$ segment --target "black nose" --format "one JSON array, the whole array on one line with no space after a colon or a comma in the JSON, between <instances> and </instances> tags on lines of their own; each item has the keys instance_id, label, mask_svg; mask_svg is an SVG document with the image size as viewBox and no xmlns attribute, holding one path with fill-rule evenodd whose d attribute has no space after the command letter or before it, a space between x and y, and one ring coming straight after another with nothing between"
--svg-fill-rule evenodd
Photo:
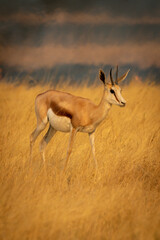
<instances>
[{"instance_id":1,"label":"black nose","mask_svg":"<svg viewBox=\"0 0 160 240\"><path fill-rule=\"evenodd\" d=\"M122 106L125 106L127 104L123 102L120 103L124 105Z\"/></svg>"}]
</instances>

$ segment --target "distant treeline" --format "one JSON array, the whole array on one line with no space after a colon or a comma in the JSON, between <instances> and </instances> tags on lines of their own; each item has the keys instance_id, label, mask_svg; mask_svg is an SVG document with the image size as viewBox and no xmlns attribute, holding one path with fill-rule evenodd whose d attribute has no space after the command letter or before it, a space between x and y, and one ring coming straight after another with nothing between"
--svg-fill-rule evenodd
<instances>
[{"instance_id":1,"label":"distant treeline","mask_svg":"<svg viewBox=\"0 0 160 240\"><path fill-rule=\"evenodd\" d=\"M27 71L25 70L12 67L4 66L0 66L1 72L1 79L5 79L6 81L13 82L21 83L22 82L26 82L30 85L35 85L38 83L49 83L54 84L60 81L65 81L69 82L73 84L76 83L80 84L85 82L91 84L95 82L98 78L99 69L103 69L106 73L107 78L108 77L110 68L115 66L107 65L92 65L70 64L65 64L63 65L57 65L51 68L42 68L34 70ZM123 66L119 66L119 75L123 74L127 69L130 69L130 72L127 78L128 83L134 77L141 80L153 80L157 83L160 82L159 78L160 74L160 68L153 66L148 68L142 69L137 66L129 65L125 65Z\"/></svg>"}]
</instances>

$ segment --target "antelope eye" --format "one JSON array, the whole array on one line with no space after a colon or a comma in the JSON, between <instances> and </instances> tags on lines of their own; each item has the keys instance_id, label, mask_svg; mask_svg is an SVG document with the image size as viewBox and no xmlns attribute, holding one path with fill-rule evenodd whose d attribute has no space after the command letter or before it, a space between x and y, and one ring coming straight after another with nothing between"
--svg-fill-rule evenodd
<instances>
[{"instance_id":1,"label":"antelope eye","mask_svg":"<svg viewBox=\"0 0 160 240\"><path fill-rule=\"evenodd\" d=\"M114 94L114 90L112 89L110 89L110 91L113 95Z\"/></svg>"}]
</instances>

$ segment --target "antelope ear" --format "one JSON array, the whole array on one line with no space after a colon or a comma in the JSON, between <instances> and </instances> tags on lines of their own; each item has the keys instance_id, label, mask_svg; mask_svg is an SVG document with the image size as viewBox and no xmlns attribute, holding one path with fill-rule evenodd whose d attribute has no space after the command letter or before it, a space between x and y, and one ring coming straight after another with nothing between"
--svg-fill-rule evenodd
<instances>
[{"instance_id":1,"label":"antelope ear","mask_svg":"<svg viewBox=\"0 0 160 240\"><path fill-rule=\"evenodd\" d=\"M105 75L103 71L101 69L99 72L99 76L100 80L104 83L105 86Z\"/></svg>"},{"instance_id":2,"label":"antelope ear","mask_svg":"<svg viewBox=\"0 0 160 240\"><path fill-rule=\"evenodd\" d=\"M124 80L125 80L125 79L127 76L130 70L130 68L126 73L119 78L118 79L118 83Z\"/></svg>"}]
</instances>

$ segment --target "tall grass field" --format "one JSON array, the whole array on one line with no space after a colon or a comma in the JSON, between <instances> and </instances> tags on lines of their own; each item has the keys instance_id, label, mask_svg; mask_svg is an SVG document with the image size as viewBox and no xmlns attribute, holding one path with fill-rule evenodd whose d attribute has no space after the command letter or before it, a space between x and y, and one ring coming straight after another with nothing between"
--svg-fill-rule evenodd
<instances>
[{"instance_id":1,"label":"tall grass field","mask_svg":"<svg viewBox=\"0 0 160 240\"><path fill-rule=\"evenodd\" d=\"M84 133L77 133L72 152L68 164L67 171L63 174L63 168L70 134L57 132L46 148L46 163L44 168L39 152L39 142L46 132L48 126L37 139L33 149L33 163L29 165L29 138L36 125L36 118L34 110L35 96L51 87L46 85L38 85L31 88L24 84L17 86L10 83L0 82L0 89L0 216L0 240L129 240L160 240L160 86L145 82L133 81L128 85L124 86L122 94L127 102L125 109L113 105L107 117L98 127L95 134L96 157L98 162L98 172L95 171L88 135ZM103 92L103 86L99 84L98 86L92 85L73 86L63 83L56 86L56 89L64 91L87 98L98 104Z\"/></svg>"}]
</instances>

